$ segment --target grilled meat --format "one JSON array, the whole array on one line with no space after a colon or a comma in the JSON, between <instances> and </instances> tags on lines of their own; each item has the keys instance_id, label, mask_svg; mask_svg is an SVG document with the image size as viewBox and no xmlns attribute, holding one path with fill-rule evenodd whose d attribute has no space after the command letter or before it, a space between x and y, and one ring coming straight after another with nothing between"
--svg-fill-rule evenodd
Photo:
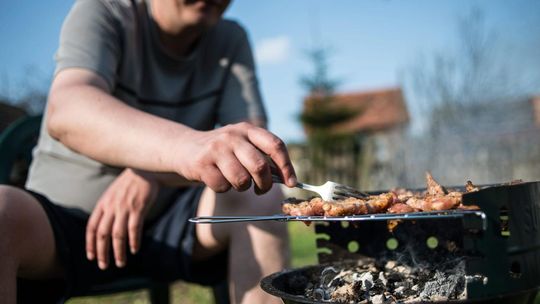
<instances>
[{"instance_id":1,"label":"grilled meat","mask_svg":"<svg viewBox=\"0 0 540 304\"><path fill-rule=\"evenodd\" d=\"M462 197L463 193L455 191L450 192L442 186L427 172L426 174L427 186L427 191L424 193L414 193L408 190L402 189L395 189L389 192L371 196L367 199L349 198L335 202L328 202L324 201L320 198L314 198L307 201L289 200L283 203L282 210L284 214L296 216L327 216L331 217L380 213L405 213L426 211L438 211L454 209L475 210L480 209L476 206L466 206L462 204ZM468 181L466 187L466 192L478 191L478 188Z\"/></svg>"}]
</instances>

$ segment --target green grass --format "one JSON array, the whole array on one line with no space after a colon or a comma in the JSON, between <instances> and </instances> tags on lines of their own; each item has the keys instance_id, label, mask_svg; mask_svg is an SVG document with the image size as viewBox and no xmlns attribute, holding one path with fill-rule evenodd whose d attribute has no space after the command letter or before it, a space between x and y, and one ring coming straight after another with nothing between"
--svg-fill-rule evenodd
<instances>
[{"instance_id":1,"label":"green grass","mask_svg":"<svg viewBox=\"0 0 540 304\"><path fill-rule=\"evenodd\" d=\"M292 267L299 267L316 264L317 262L315 235L314 231L313 226L309 226L309 227L302 223L298 222L292 222L288 224L290 240L292 257L291 262Z\"/></svg>"},{"instance_id":2,"label":"green grass","mask_svg":"<svg viewBox=\"0 0 540 304\"><path fill-rule=\"evenodd\" d=\"M111 295L104 296L88 297L83 297L71 299L66 303L70 304L95 304L99 303L110 304L116 303L121 304L121 303L144 304L149 304L148 295L147 291L135 291L133 292L127 292L119 293Z\"/></svg>"}]
</instances>

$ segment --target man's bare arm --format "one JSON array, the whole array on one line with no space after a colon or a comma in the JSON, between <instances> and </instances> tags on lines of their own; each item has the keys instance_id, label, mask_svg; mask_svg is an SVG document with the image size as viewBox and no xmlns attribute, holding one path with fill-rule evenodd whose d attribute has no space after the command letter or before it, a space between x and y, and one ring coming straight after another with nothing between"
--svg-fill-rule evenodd
<instances>
[{"instance_id":1,"label":"man's bare arm","mask_svg":"<svg viewBox=\"0 0 540 304\"><path fill-rule=\"evenodd\" d=\"M135 109L123 103L111 95L104 79L92 72L81 69L69 69L59 73L53 81L49 97L47 129L52 136L71 149L104 163L125 167L133 167L151 171L165 172L174 169L174 152L178 143L169 139L174 138L185 138L192 130L184 126Z\"/></svg>"},{"instance_id":2,"label":"man's bare arm","mask_svg":"<svg viewBox=\"0 0 540 304\"><path fill-rule=\"evenodd\" d=\"M271 157L290 187L296 183L294 171L283 142L273 134L250 124L242 123L228 126L212 131L197 131L183 125L135 109L123 103L111 95L104 79L93 72L81 69L68 69L59 73L54 79L49 98L47 129L50 134L69 148L103 163L154 172L171 172L176 173L190 180L201 181L213 189L220 192L228 190L231 186L239 190L246 189L253 180L264 193L271 187L270 168L264 154Z\"/></svg>"}]
</instances>

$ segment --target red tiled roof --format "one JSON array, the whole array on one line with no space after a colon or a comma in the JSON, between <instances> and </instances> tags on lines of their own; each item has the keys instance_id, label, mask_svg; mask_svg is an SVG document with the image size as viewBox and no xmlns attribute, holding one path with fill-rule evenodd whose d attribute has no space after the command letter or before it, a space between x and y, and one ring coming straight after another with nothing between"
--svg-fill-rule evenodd
<instances>
[{"instance_id":1,"label":"red tiled roof","mask_svg":"<svg viewBox=\"0 0 540 304\"><path fill-rule=\"evenodd\" d=\"M531 98L532 108L533 108L534 122L537 127L540 127L540 96L536 96L536 97Z\"/></svg>"},{"instance_id":2,"label":"red tiled roof","mask_svg":"<svg viewBox=\"0 0 540 304\"><path fill-rule=\"evenodd\" d=\"M377 90L360 92L343 93L339 93L332 96L332 101L335 105L342 106L353 111L358 111L357 115L346 121L337 125L333 128L337 133L355 132L370 132L386 130L400 126L408 123L410 118L404 98L400 88L389 88ZM307 101L313 97L307 97ZM306 108L306 101L304 104Z\"/></svg>"}]
</instances>

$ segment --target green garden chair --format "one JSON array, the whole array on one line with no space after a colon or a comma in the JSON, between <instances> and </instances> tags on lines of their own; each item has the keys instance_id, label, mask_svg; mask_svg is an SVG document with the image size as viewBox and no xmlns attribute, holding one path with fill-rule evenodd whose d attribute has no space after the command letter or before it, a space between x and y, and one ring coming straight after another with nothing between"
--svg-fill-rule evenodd
<instances>
[{"instance_id":1,"label":"green garden chair","mask_svg":"<svg viewBox=\"0 0 540 304\"><path fill-rule=\"evenodd\" d=\"M6 128L0 135L0 184L7 184L19 187L23 187L26 179L28 167L32 158L32 150L37 141L42 117L38 116L28 116L20 118ZM88 293L82 294L77 296L92 296L144 289L149 289L151 303L156 304L165 304L170 302L169 288L169 284L164 282L156 282L144 277L135 277L116 281L105 285L94 286ZM226 281L214 287L213 292L217 304L229 304Z\"/></svg>"}]
</instances>

